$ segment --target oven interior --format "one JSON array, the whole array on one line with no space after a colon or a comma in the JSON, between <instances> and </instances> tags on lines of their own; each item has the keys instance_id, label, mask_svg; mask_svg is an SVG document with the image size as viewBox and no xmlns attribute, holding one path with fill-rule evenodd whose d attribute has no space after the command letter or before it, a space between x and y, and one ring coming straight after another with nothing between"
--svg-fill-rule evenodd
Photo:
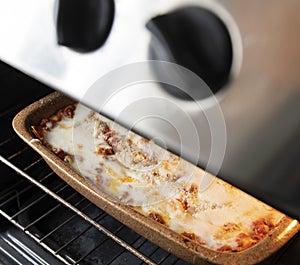
<instances>
[{"instance_id":1,"label":"oven interior","mask_svg":"<svg viewBox=\"0 0 300 265\"><path fill-rule=\"evenodd\" d=\"M60 179L47 165L41 157L21 140L14 132L11 125L12 119L18 111L32 102L52 92L52 89L1 62L0 67L0 83L2 94L0 101L0 119L1 123L0 142L0 215L0 263L9 264L144 264L182 265L187 263L150 242L116 220L94 205ZM300 256L300 236L299 234L276 253L260 264L262 265L271 264L278 265L285 264L294 265L299 264ZM297 162L294 155L289 163ZM294 199L291 204L300 202ZM299 170L293 173L297 177Z\"/></svg>"}]
</instances>

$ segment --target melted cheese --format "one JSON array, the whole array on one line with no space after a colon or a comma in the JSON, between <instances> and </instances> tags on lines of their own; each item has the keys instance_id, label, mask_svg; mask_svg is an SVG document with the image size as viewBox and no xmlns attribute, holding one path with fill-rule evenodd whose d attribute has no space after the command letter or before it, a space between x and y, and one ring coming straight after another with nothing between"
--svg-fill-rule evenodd
<instances>
[{"instance_id":1,"label":"melted cheese","mask_svg":"<svg viewBox=\"0 0 300 265\"><path fill-rule=\"evenodd\" d=\"M237 243L236 239L239 234L249 232L254 221L260 218L266 218L277 224L284 215L217 178L206 188L205 184L212 176L195 166L116 124L78 103L73 120L65 117L46 133L45 140L53 147L62 149L75 158L71 166L95 185L124 203L129 204L137 210L146 215L152 212L159 214L169 228L179 233L187 232L196 234L206 246L213 249L217 249L225 245L236 247ZM113 148L114 154L110 155L101 155L96 151L100 148ZM106 124L112 133L110 145L105 136Z\"/></svg>"}]
</instances>

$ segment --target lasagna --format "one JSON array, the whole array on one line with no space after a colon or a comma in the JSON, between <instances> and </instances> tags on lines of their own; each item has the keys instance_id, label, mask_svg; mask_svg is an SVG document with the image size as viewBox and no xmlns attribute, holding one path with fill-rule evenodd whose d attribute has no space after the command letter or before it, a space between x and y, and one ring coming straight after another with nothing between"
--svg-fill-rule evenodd
<instances>
[{"instance_id":1,"label":"lasagna","mask_svg":"<svg viewBox=\"0 0 300 265\"><path fill-rule=\"evenodd\" d=\"M212 176L208 173L146 139L104 117L81 104L77 103L66 107L60 110L52 116L45 118L36 126L32 126L32 130L36 137L53 152L98 189L100 189L121 202L128 205L144 215L180 234L187 240L191 240L208 248L222 252L235 252L244 250L256 244L266 237L276 226L284 215L276 210L216 177Z\"/></svg>"}]
</instances>

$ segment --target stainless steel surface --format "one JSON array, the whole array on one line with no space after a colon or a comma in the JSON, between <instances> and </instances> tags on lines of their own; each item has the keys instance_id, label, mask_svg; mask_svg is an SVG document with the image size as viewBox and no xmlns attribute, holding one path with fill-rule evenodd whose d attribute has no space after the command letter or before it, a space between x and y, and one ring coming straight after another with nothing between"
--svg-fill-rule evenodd
<instances>
[{"instance_id":1,"label":"stainless steel surface","mask_svg":"<svg viewBox=\"0 0 300 265\"><path fill-rule=\"evenodd\" d=\"M207 6L221 16L231 29L235 55L234 60L233 81L217 96L224 114L227 132L226 139L227 146L221 172L235 183L243 185L248 183L253 176L258 176L264 165L273 162L274 154L279 153L299 128L300 95L298 70L300 66L300 36L299 31L300 17L298 13L300 1L292 0L242 1L238 0L218 1L183 1L179 0L167 1L132 0L124 1L116 1L116 15L111 34L103 47L93 53L81 54L56 44L55 21L55 0L4 1L0 1L0 58L6 62L41 81L89 105L94 103L86 101L84 96L88 89L97 79L115 68L134 62L147 60L150 35L144 25L151 17L171 10L179 6L192 4ZM184 102L176 101L195 123L198 132L201 149L199 163L203 166L207 161L211 152L211 132L204 115L198 108L191 110ZM148 132L155 126L151 136L161 135L170 147L179 152L175 133L164 125L149 120L137 126L140 131ZM117 99L109 104L104 111L115 118L126 104ZM166 94L159 88L153 86L154 94L173 100L172 96ZM127 105L134 99L136 90L126 94ZM224 148L221 144L215 151L221 155L212 163L219 163ZM166 113L164 117L174 119L174 113ZM131 120L123 117L123 124L130 124ZM212 105L206 111L214 111L216 106ZM205 100L198 103L204 104ZM235 31L237 26L239 32Z\"/></svg>"}]
</instances>

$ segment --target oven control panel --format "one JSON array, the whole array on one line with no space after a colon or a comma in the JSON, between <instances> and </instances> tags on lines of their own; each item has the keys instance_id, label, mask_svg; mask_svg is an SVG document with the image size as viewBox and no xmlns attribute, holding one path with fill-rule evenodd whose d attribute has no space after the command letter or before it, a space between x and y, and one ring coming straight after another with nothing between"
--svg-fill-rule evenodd
<instances>
[{"instance_id":1,"label":"oven control panel","mask_svg":"<svg viewBox=\"0 0 300 265\"><path fill-rule=\"evenodd\" d=\"M124 125L156 141L163 146L223 178L237 186L281 209L288 208L291 200L296 202L289 211L299 216L299 202L290 198L300 193L300 182L288 175L282 177L279 173L281 164L289 165L285 158L297 152L300 127L299 115L300 111L300 81L299 74L300 64L299 1L268 0L264 1L188 0L157 1L149 0L89 0L71 4L65 0L23 1L11 0L1 4L0 13L0 59L34 78L112 118Z\"/></svg>"}]
</instances>

